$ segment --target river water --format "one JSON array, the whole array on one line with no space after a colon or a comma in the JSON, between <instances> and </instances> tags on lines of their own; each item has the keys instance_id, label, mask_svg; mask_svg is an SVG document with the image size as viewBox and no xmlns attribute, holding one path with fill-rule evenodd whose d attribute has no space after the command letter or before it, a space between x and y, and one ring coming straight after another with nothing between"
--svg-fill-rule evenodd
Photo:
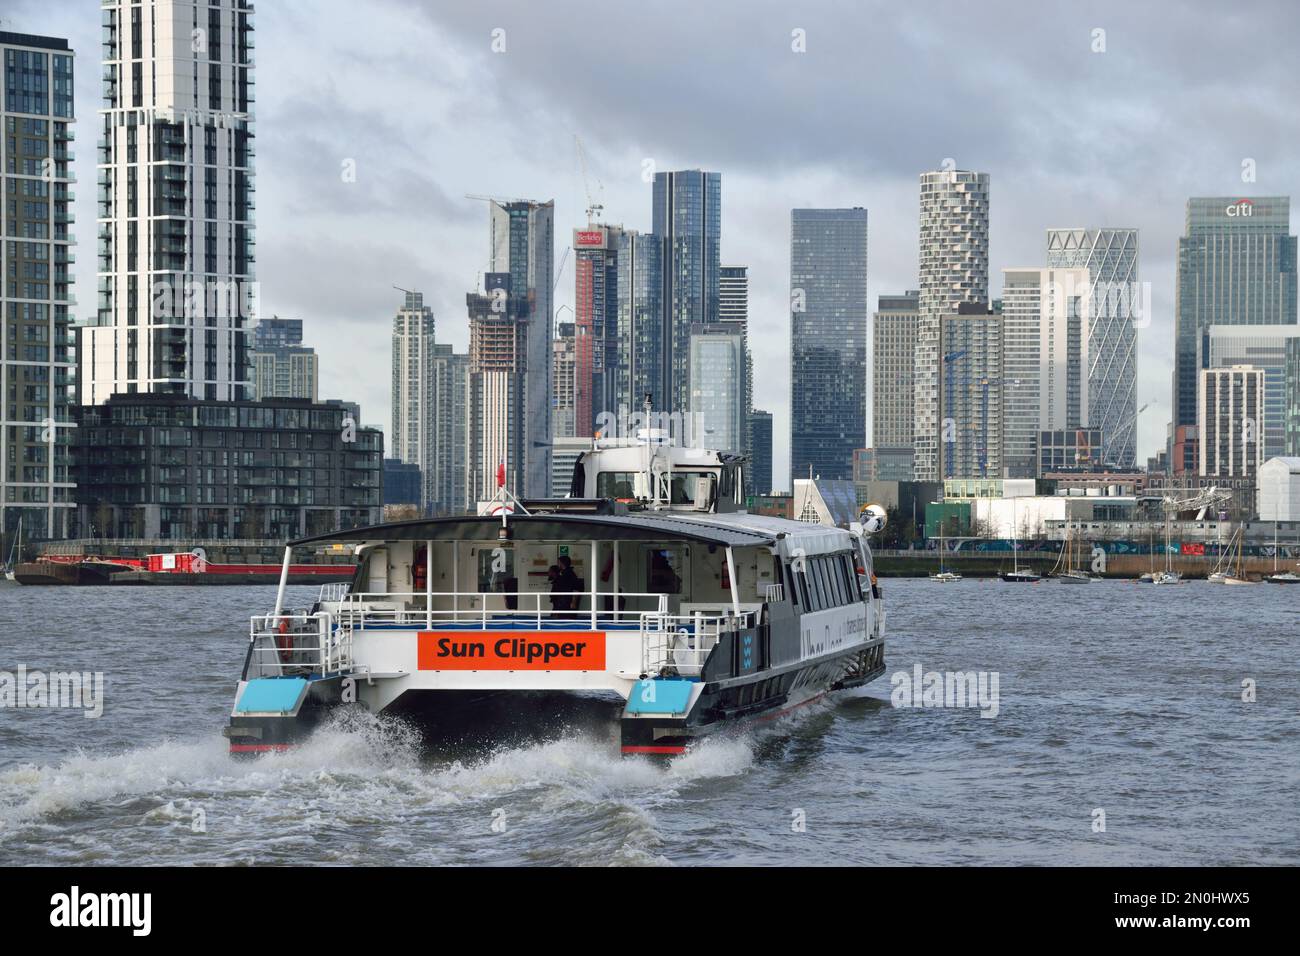
<instances>
[{"instance_id":1,"label":"river water","mask_svg":"<svg viewBox=\"0 0 1300 956\"><path fill-rule=\"evenodd\" d=\"M0 708L0 865L43 864L1000 864L1271 864L1300 862L1300 587L1146 586L1109 580L1085 586L885 580L888 615L887 676L740 735L707 739L673 761L620 757L613 728L588 721L538 728L538 739L501 746L429 750L420 734L399 723L363 714L319 733L300 751L239 762L227 756L223 727L245 650L248 615L271 610L273 588L0 588L0 670L101 671L105 679L103 716L89 720L76 710ZM891 676L911 673L917 663L925 670L997 673L998 709L891 706ZM294 588L293 605L310 604L314 591ZM1243 681L1253 682L1255 701L1243 701Z\"/></svg>"}]
</instances>

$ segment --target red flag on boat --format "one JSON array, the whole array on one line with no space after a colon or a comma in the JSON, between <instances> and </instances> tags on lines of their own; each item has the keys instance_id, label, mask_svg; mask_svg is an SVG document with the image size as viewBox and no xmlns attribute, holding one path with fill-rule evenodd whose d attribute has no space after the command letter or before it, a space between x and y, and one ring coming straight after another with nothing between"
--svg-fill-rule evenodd
<instances>
[{"instance_id":1,"label":"red flag on boat","mask_svg":"<svg viewBox=\"0 0 1300 956\"><path fill-rule=\"evenodd\" d=\"M496 475L497 485L499 488L504 486L506 482L506 475L504 462L503 461L499 463Z\"/></svg>"}]
</instances>

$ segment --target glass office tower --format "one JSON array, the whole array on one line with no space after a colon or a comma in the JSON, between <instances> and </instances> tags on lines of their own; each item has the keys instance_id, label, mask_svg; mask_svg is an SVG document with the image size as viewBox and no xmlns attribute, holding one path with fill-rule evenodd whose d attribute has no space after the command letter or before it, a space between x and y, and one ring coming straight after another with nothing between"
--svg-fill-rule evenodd
<instances>
[{"instance_id":1,"label":"glass office tower","mask_svg":"<svg viewBox=\"0 0 1300 956\"><path fill-rule=\"evenodd\" d=\"M851 479L853 452L866 444L866 361L867 341L868 211L861 207L834 209L793 209L791 215L791 475L805 478L811 465L813 476L825 479Z\"/></svg>"},{"instance_id":2,"label":"glass office tower","mask_svg":"<svg viewBox=\"0 0 1300 956\"><path fill-rule=\"evenodd\" d=\"M1209 367L1208 329L1215 325L1294 325L1297 320L1297 239L1289 233L1289 196L1243 198L1221 197L1194 197L1187 201L1185 235L1179 238L1175 314L1176 325L1173 406L1175 428L1198 424L1198 389L1201 370Z\"/></svg>"},{"instance_id":3,"label":"glass office tower","mask_svg":"<svg viewBox=\"0 0 1300 956\"><path fill-rule=\"evenodd\" d=\"M695 170L656 173L653 186L652 232L663 244L662 301L664 310L663 337L667 373L663 391L654 392L656 410L685 412L690 405L689 376L689 347L692 324L717 322L720 314L720 231L721 173Z\"/></svg>"}]
</instances>

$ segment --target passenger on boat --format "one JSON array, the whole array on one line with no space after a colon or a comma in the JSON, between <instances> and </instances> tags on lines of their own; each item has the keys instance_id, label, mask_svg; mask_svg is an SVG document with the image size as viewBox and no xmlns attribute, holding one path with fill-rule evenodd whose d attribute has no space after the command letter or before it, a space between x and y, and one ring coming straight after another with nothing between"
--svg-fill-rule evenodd
<instances>
[{"instance_id":1,"label":"passenger on boat","mask_svg":"<svg viewBox=\"0 0 1300 956\"><path fill-rule=\"evenodd\" d=\"M565 554L559 558L559 574L552 586L553 591L558 591L568 595L566 602L561 608L565 610L576 610L579 599L577 595L582 589L582 582L574 571L571 558Z\"/></svg>"}]
</instances>

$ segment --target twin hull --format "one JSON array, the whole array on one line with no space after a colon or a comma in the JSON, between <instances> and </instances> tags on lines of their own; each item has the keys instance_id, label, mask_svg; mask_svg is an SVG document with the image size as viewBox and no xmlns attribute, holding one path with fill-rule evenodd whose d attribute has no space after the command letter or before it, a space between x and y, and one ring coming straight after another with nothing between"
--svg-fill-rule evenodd
<instances>
[{"instance_id":1,"label":"twin hull","mask_svg":"<svg viewBox=\"0 0 1300 956\"><path fill-rule=\"evenodd\" d=\"M228 734L232 753L256 753L289 748L311 733L337 705L357 703L374 713L422 702L436 721L476 694L517 692L520 705L532 699L526 692L614 691L625 701L620 720L623 753L681 754L689 740L733 722L772 716L830 691L865 684L884 672L883 610L878 602L865 602L721 632L695 675L687 665L650 673L644 671L646 634L639 629L602 629L579 616L554 628L518 630L476 629L360 628L351 633L353 667L346 673L253 679L259 684L274 680L279 697L265 704L246 701L250 680L241 680ZM680 658L686 662L694 649L684 646Z\"/></svg>"}]
</instances>

